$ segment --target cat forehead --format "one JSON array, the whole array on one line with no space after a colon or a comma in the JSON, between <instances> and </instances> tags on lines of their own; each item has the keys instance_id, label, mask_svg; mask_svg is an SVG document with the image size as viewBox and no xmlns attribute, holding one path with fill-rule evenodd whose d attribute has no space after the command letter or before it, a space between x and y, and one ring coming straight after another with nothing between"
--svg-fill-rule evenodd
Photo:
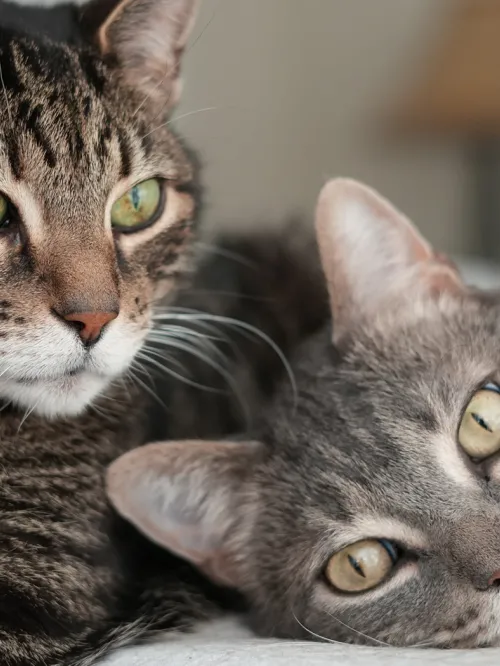
<instances>
[{"instance_id":1,"label":"cat forehead","mask_svg":"<svg viewBox=\"0 0 500 666\"><path fill-rule=\"evenodd\" d=\"M455 497L458 505L463 504L463 491L477 489L477 484L462 455L457 440L457 432L463 412L472 395L489 378L500 380L499 313L498 305L488 307L464 304L461 312L434 322L434 329L424 321L412 331L395 331L394 335L361 337L336 366L331 362L329 333L325 332L306 349L296 368L299 402L295 410L290 389L286 389L272 410L270 424L271 438L277 441L275 449L281 468L289 471L281 478L299 493L318 499L317 504L327 503L348 513L375 508L393 513L426 510L430 498L445 511ZM282 465L281 450L293 464Z\"/></svg>"},{"instance_id":2,"label":"cat forehead","mask_svg":"<svg viewBox=\"0 0 500 666\"><path fill-rule=\"evenodd\" d=\"M120 179L130 178L136 181L156 175L181 181L191 180L191 166L179 144L167 126L155 132L139 114L134 114L127 107L126 95L121 94L101 61L90 52L44 41L35 41L0 31L0 63L3 85L0 90L0 187L6 194L4 185L8 180L27 181L38 199L59 201L64 192L76 202L79 194L88 206L94 197L99 203Z\"/></svg>"},{"instance_id":3,"label":"cat forehead","mask_svg":"<svg viewBox=\"0 0 500 666\"><path fill-rule=\"evenodd\" d=\"M99 99L104 95L108 81L106 68L101 59L85 48L74 48L70 45L55 43L43 38L34 38L22 35L0 28L0 63L2 70L2 90L5 104L5 97L39 98L41 103L50 95L52 104L56 101L57 93L62 101L71 98L74 102L85 94L92 94Z\"/></svg>"}]
</instances>

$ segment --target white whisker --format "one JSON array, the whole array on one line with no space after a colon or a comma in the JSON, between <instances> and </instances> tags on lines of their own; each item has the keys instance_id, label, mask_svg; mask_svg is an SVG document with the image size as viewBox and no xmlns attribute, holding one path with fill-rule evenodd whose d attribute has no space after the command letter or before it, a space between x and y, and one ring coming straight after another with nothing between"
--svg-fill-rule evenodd
<instances>
[{"instance_id":1,"label":"white whisker","mask_svg":"<svg viewBox=\"0 0 500 666\"><path fill-rule=\"evenodd\" d=\"M219 110L221 107L206 107L185 113L170 119L163 123L144 135L142 138L144 139L159 130L172 124L177 121L202 113L212 111Z\"/></svg>"},{"instance_id":2,"label":"white whisker","mask_svg":"<svg viewBox=\"0 0 500 666\"><path fill-rule=\"evenodd\" d=\"M34 412L38 405L37 401L30 409L26 410L26 411L18 427L17 433L18 432L19 433L23 425L27 420L32 413Z\"/></svg>"},{"instance_id":3,"label":"white whisker","mask_svg":"<svg viewBox=\"0 0 500 666\"><path fill-rule=\"evenodd\" d=\"M221 394L225 393L224 391L198 383L178 373L167 366L165 366L157 361L148 357L145 353L139 353L137 356L138 359L142 359L144 362L149 363L158 369L159 369L165 374L169 375L185 384L204 391L214 393ZM156 352L156 356L162 357L162 355Z\"/></svg>"},{"instance_id":4,"label":"white whisker","mask_svg":"<svg viewBox=\"0 0 500 666\"><path fill-rule=\"evenodd\" d=\"M344 645L345 643L324 637L316 633L309 629L296 617L295 613L292 614L295 620L303 630L313 637L321 641L326 642L330 644L335 644Z\"/></svg>"},{"instance_id":5,"label":"white whisker","mask_svg":"<svg viewBox=\"0 0 500 666\"><path fill-rule=\"evenodd\" d=\"M387 647L392 647L391 645L385 642L370 636L361 632L346 624L342 621L327 611L325 611L328 616L345 628L350 631L358 635L366 640L372 641L382 646Z\"/></svg>"},{"instance_id":6,"label":"white whisker","mask_svg":"<svg viewBox=\"0 0 500 666\"><path fill-rule=\"evenodd\" d=\"M180 314L158 314L154 315L154 320L159 320L172 318L182 321L196 322L201 321L207 321L224 324L249 332L264 341L273 350L280 360L284 367L290 382L293 391L295 404L297 403L298 395L297 387L293 371L285 355L278 345L266 334L258 328L239 320L219 315L213 315L201 313L197 314Z\"/></svg>"},{"instance_id":7,"label":"white whisker","mask_svg":"<svg viewBox=\"0 0 500 666\"><path fill-rule=\"evenodd\" d=\"M206 250L213 254L216 254L222 257L230 259L241 265L246 266L256 271L260 268L256 262L250 261L243 256L229 250L226 250L211 244L198 241L195 246Z\"/></svg>"},{"instance_id":8,"label":"white whisker","mask_svg":"<svg viewBox=\"0 0 500 666\"><path fill-rule=\"evenodd\" d=\"M136 369L139 371L141 371L149 377L148 374L144 368L134 364L130 369L130 374L133 380L141 386L166 412L168 409L164 402L160 399L153 389L143 382L137 375L133 373L132 368Z\"/></svg>"}]
</instances>

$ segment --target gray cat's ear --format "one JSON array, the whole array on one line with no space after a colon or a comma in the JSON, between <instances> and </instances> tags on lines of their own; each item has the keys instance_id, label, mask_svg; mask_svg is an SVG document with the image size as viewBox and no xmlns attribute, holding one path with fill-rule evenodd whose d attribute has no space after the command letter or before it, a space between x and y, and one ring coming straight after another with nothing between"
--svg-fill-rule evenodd
<instances>
[{"instance_id":1,"label":"gray cat's ear","mask_svg":"<svg viewBox=\"0 0 500 666\"><path fill-rule=\"evenodd\" d=\"M192 563L218 583L231 587L238 587L238 577L235 565L235 557L246 511L243 507L245 491L252 468L259 455L261 445L254 442L223 442L184 441L148 445L125 454L110 466L107 481L108 496L118 512L151 540Z\"/></svg>"},{"instance_id":2,"label":"gray cat's ear","mask_svg":"<svg viewBox=\"0 0 500 666\"><path fill-rule=\"evenodd\" d=\"M195 19L198 0L93 0L82 9L81 22L84 33L95 42L101 54L115 65L122 82L148 101L149 107L168 109L177 102L180 92L179 77L180 61Z\"/></svg>"},{"instance_id":3,"label":"gray cat's ear","mask_svg":"<svg viewBox=\"0 0 500 666\"><path fill-rule=\"evenodd\" d=\"M457 271L449 260L437 254L406 217L375 191L355 181L344 179L329 181L319 197L316 218L317 236L323 268L327 281L334 324L334 340L338 340L360 321L377 316L383 308L396 308L420 298L437 298L444 292L452 294L463 292L465 288Z\"/></svg>"}]
</instances>

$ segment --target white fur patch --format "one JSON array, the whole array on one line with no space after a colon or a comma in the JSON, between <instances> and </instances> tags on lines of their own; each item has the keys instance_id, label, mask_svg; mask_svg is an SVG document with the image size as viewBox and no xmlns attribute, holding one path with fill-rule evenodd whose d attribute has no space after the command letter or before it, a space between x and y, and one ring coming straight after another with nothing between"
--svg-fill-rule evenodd
<instances>
[{"instance_id":1,"label":"white fur patch","mask_svg":"<svg viewBox=\"0 0 500 666\"><path fill-rule=\"evenodd\" d=\"M49 418L72 416L80 413L117 378L129 368L144 339L146 331L125 324L120 316L108 326L99 342L91 350L86 351L76 333L56 321L48 325L30 330L29 341L14 335L1 341L0 374L0 397L7 401L11 401L28 412L33 411Z\"/></svg>"}]
</instances>

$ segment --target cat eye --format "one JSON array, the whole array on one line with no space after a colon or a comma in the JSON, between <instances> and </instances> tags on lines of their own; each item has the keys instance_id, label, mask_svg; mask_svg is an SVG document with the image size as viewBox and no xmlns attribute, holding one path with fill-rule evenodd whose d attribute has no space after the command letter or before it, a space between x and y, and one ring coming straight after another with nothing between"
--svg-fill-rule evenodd
<instances>
[{"instance_id":1,"label":"cat eye","mask_svg":"<svg viewBox=\"0 0 500 666\"><path fill-rule=\"evenodd\" d=\"M159 218L163 211L165 202L165 188L163 182L159 179L154 178L139 183L132 188L124 195L114 203L111 212L111 219L112 227L116 230L125 233L135 232L152 224Z\"/></svg>"},{"instance_id":2,"label":"cat eye","mask_svg":"<svg viewBox=\"0 0 500 666\"><path fill-rule=\"evenodd\" d=\"M7 198L0 194L0 230L7 227L10 223L10 212L11 212L9 200Z\"/></svg>"},{"instance_id":3,"label":"cat eye","mask_svg":"<svg viewBox=\"0 0 500 666\"><path fill-rule=\"evenodd\" d=\"M465 452L472 458L482 460L500 451L500 390L495 384L488 384L474 395L468 405L462 418L458 434L459 443Z\"/></svg>"},{"instance_id":4,"label":"cat eye","mask_svg":"<svg viewBox=\"0 0 500 666\"><path fill-rule=\"evenodd\" d=\"M356 593L371 590L386 580L398 560L398 552L394 545L385 540L364 540L353 544L333 555L328 564L325 573L330 584L338 591L348 593Z\"/></svg>"},{"instance_id":5,"label":"cat eye","mask_svg":"<svg viewBox=\"0 0 500 666\"><path fill-rule=\"evenodd\" d=\"M11 240L18 246L21 244L21 236L18 223L19 220L17 211L9 199L0 193L0 233L9 231Z\"/></svg>"}]
</instances>

